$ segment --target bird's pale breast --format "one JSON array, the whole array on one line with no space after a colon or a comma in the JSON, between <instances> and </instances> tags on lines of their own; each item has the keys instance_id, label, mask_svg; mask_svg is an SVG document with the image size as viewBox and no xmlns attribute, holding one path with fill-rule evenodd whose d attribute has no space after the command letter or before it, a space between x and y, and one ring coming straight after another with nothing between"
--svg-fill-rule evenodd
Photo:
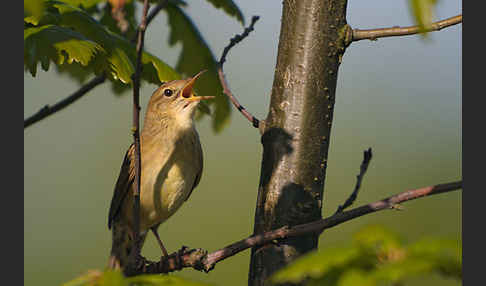
<instances>
[{"instance_id":1,"label":"bird's pale breast","mask_svg":"<svg viewBox=\"0 0 486 286\"><path fill-rule=\"evenodd\" d=\"M155 152L149 156L157 156L145 162L151 162L144 165L144 154L142 157L141 200L141 231L145 230L157 224L161 223L174 214L188 197L194 185L196 178L201 171L202 167L202 154L198 154L201 150L200 144L196 134L189 134L177 142L172 148L168 149L164 152ZM160 146L160 150L164 150L167 146ZM158 148L150 148L155 151ZM165 142L160 142L161 145Z\"/></svg>"}]
</instances>

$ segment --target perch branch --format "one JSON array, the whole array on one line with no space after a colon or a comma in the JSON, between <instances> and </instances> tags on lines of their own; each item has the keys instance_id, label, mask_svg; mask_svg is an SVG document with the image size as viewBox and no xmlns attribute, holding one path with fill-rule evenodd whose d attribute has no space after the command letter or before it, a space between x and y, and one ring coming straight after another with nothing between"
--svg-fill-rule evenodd
<instances>
[{"instance_id":1,"label":"perch branch","mask_svg":"<svg viewBox=\"0 0 486 286\"><path fill-rule=\"evenodd\" d=\"M372 158L372 151L370 147L369 149L364 151L364 157L360 167L360 172L357 176L357 181L355 187L353 191L344 204L339 206L336 212L336 213L340 213L341 212L345 209L353 204L357 197L361 184L363 178L368 168L370 162Z\"/></svg>"},{"instance_id":2,"label":"perch branch","mask_svg":"<svg viewBox=\"0 0 486 286\"><path fill-rule=\"evenodd\" d=\"M77 91L71 95L55 104L52 106L46 105L42 108L36 113L28 118L24 120L24 129L37 122L59 111L73 103L80 98L86 94L95 87L105 81L106 77L105 75L96 76L96 77L84 85ZM151 10L149 15L147 16L146 25L147 27L150 23L165 6L167 4L167 0L162 2L161 2ZM137 36L130 40L133 44L137 39Z\"/></svg>"},{"instance_id":3,"label":"perch branch","mask_svg":"<svg viewBox=\"0 0 486 286\"><path fill-rule=\"evenodd\" d=\"M149 6L148 0L144 0L143 12L141 22L138 27L136 51L137 52L136 67L135 72L132 76L133 92L133 122L132 133L134 142L135 172L134 186L133 191L134 201L133 206L134 228L135 236L134 243L135 247L132 247L131 258L137 258L140 254L140 246L139 242L140 238L140 189L141 167L140 142L140 134L139 130L140 128L139 121L140 106L139 102L140 80L142 65L141 61L144 42L144 37L147 21L147 13ZM132 263L136 263L136 259L132 259Z\"/></svg>"},{"instance_id":4,"label":"perch branch","mask_svg":"<svg viewBox=\"0 0 486 286\"><path fill-rule=\"evenodd\" d=\"M365 39L374 40L385 37L401 36L412 35L417 34L423 32L419 26L400 27L396 27L375 29L369 29L365 30L353 29L351 32L351 37L347 37L346 44L348 45L352 42L354 42ZM432 23L429 27L425 29L426 32L437 31L447 27L462 23L462 15L458 15L443 20Z\"/></svg>"},{"instance_id":5,"label":"perch branch","mask_svg":"<svg viewBox=\"0 0 486 286\"><path fill-rule=\"evenodd\" d=\"M255 117L243 107L232 93L225 78L223 70L223 66L227 55L230 49L240 42L249 35L250 32L254 30L254 24L259 20L259 16L253 16L249 27L245 28L243 33L240 35L235 35L230 41L229 45L225 47L218 63L218 73L221 84L223 88L223 91L228 97L233 104L242 114L254 127L259 129L262 134L264 127L264 122L259 120Z\"/></svg>"},{"instance_id":6,"label":"perch branch","mask_svg":"<svg viewBox=\"0 0 486 286\"><path fill-rule=\"evenodd\" d=\"M285 226L278 229L244 239L208 254L205 250L199 249L188 250L186 246L158 262L152 262L142 258L140 263L135 271L136 274L147 273L166 273L179 270L187 267L191 267L197 270L208 272L214 268L215 264L244 250L257 246L262 246L269 243L288 238L315 233L322 233L324 230L364 215L382 210L394 208L397 204L423 197L458 190L462 188L462 181L447 183L411 190L405 191L384 199L346 211L337 213L327 218L304 224L289 227Z\"/></svg>"}]
</instances>

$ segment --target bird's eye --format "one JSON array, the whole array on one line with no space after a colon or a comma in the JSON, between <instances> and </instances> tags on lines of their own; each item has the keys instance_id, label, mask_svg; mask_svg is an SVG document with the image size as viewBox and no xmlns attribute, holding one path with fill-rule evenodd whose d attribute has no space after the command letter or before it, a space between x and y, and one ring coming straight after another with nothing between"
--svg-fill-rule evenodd
<instances>
[{"instance_id":1,"label":"bird's eye","mask_svg":"<svg viewBox=\"0 0 486 286\"><path fill-rule=\"evenodd\" d=\"M164 91L164 95L168 97L170 97L173 93L174 92L170 89L165 89Z\"/></svg>"}]
</instances>

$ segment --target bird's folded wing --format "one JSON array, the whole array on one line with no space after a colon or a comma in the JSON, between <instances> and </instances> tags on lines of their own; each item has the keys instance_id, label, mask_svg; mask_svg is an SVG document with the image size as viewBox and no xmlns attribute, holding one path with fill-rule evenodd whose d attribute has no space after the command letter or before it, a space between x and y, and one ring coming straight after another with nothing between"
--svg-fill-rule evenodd
<instances>
[{"instance_id":1,"label":"bird's folded wing","mask_svg":"<svg viewBox=\"0 0 486 286\"><path fill-rule=\"evenodd\" d=\"M124 200L127 195L131 189L135 176L134 144L132 144L127 151L125 155L123 163L121 167L120 173L115 187L113 196L109 212L108 225L109 230L113 222L119 213Z\"/></svg>"},{"instance_id":2,"label":"bird's folded wing","mask_svg":"<svg viewBox=\"0 0 486 286\"><path fill-rule=\"evenodd\" d=\"M186 198L185 201L187 201L191 195L194 189L195 188L196 188L200 181L202 175L203 167L203 154L201 145L200 145L198 137L196 137L197 139L197 144L195 144L196 148L198 148L198 152L195 153L198 154L194 160L195 167L196 166L198 166L198 172L196 173L196 177L194 181L193 185L190 192L189 193Z\"/></svg>"}]
</instances>

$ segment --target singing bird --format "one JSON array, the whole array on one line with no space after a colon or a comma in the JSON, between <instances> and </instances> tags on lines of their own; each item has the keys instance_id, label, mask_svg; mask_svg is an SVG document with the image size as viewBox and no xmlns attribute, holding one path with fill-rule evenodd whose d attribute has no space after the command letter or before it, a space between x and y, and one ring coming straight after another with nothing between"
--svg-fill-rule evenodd
<instances>
[{"instance_id":1,"label":"singing bird","mask_svg":"<svg viewBox=\"0 0 486 286\"><path fill-rule=\"evenodd\" d=\"M193 89L194 84L204 70L193 77L183 80L170 81L162 85L154 92L149 101L140 138L141 160L140 201L140 250L149 229L153 232L163 252L167 257L167 252L157 232L158 226L172 216L189 197L200 181L203 168L203 154L198 134L194 125L194 115L196 107L201 100L213 98L213 96L195 96ZM132 144L126 153L114 191L109 212L108 227L112 229L112 247L108 267L115 269L123 269L127 264L135 235L133 217L133 193L135 174L135 167L134 144Z\"/></svg>"}]
</instances>

